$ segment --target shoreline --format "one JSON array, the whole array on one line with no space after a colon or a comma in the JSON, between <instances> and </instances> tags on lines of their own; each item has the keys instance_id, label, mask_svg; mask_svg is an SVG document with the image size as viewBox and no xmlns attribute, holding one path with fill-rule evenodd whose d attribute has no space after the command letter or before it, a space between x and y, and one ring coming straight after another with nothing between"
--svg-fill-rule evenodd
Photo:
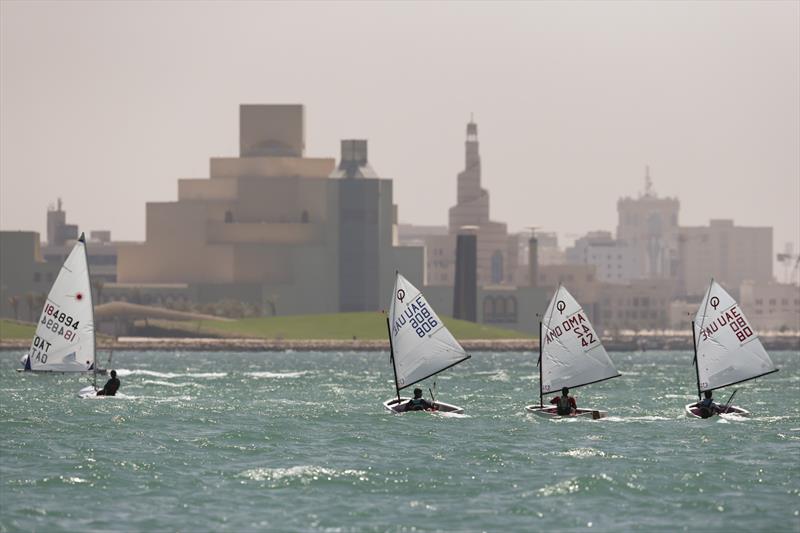
<instances>
[{"instance_id":1,"label":"shoreline","mask_svg":"<svg viewBox=\"0 0 800 533\"><path fill-rule=\"evenodd\" d=\"M247 338L157 338L123 337L116 340L98 340L97 346L98 350L120 350L141 351L164 350L202 351L382 351L389 353L389 340L313 339L269 339ZM692 342L690 337L676 336L637 336L614 339L604 339L603 344L608 351L621 352L656 350L668 350L692 352ZM539 346L537 339L477 339L459 341L467 352L484 351L497 352L520 351L538 352ZM767 350L793 350L800 351L800 336L792 335L761 337L761 341ZM17 350L26 351L30 346L30 339L0 339L0 350Z\"/></svg>"}]
</instances>

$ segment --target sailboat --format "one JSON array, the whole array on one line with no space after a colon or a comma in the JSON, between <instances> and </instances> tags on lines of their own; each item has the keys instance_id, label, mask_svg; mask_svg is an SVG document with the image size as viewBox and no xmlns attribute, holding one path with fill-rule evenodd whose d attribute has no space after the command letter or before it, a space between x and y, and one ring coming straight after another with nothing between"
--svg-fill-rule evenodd
<instances>
[{"instance_id":1,"label":"sailboat","mask_svg":"<svg viewBox=\"0 0 800 533\"><path fill-rule=\"evenodd\" d=\"M694 363L696 371L698 397L702 399L702 394L707 391L711 391L767 375L778 371L771 360L750 323L734 298L725 289L712 279L708 290L704 297L692 323L694 351ZM747 410L731 405L734 392L723 407L721 412L746 416L750 415ZM685 405L685 412L687 416L699 418L708 417L709 413L703 413L696 403Z\"/></svg>"},{"instance_id":2,"label":"sailboat","mask_svg":"<svg viewBox=\"0 0 800 533\"><path fill-rule=\"evenodd\" d=\"M555 406L543 404L543 395L561 393L563 386L572 389L621 376L619 375L586 314L580 305L564 286L559 285L545 312L540 324L539 347L539 370L540 400L539 405L528 405L526 410L537 415L552 418L561 418ZM587 408L578 408L575 414L566 416L587 417L597 419L607 417L607 411Z\"/></svg>"},{"instance_id":3,"label":"sailboat","mask_svg":"<svg viewBox=\"0 0 800 533\"><path fill-rule=\"evenodd\" d=\"M24 371L39 372L77 373L92 372L96 383L95 337L94 312L85 239L82 233L63 265L48 294L28 353L24 360Z\"/></svg>"},{"instance_id":4,"label":"sailboat","mask_svg":"<svg viewBox=\"0 0 800 533\"><path fill-rule=\"evenodd\" d=\"M445 326L419 290L397 271L394 288L387 318L387 325L390 344L390 356L395 379L396 397L383 402L384 407L391 412L400 413L405 411L405 407L411 398L401 396L400 391L434 375L465 361L470 357ZM465 409L432 398L434 409L439 412L463 413Z\"/></svg>"}]
</instances>

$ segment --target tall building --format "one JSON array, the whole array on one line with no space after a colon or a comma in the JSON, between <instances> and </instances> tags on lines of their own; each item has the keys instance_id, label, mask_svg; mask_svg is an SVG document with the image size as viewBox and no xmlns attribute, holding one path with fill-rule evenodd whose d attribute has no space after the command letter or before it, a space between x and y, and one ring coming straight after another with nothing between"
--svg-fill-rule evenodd
<instances>
[{"instance_id":1,"label":"tall building","mask_svg":"<svg viewBox=\"0 0 800 533\"><path fill-rule=\"evenodd\" d=\"M49 239L47 244L41 245L40 252L45 261L52 264L54 268L59 269L70 253L78 237L78 226L66 224L66 213L63 209L60 197L55 209L51 206L47 212L47 224ZM107 230L92 230L86 248L92 280L97 288L106 283L113 283L117 281L117 243L111 242L111 233ZM101 303L96 294L94 303Z\"/></svg>"},{"instance_id":2,"label":"tall building","mask_svg":"<svg viewBox=\"0 0 800 533\"><path fill-rule=\"evenodd\" d=\"M638 272L636 277L649 279L660 278L674 278L677 274L678 252L678 217L680 205L678 199L658 197L653 189L648 167L646 171L644 193L637 198L621 198L617 203L618 213L617 240L624 242L631 247Z\"/></svg>"},{"instance_id":3,"label":"tall building","mask_svg":"<svg viewBox=\"0 0 800 533\"><path fill-rule=\"evenodd\" d=\"M50 206L47 213L47 245L63 245L70 240L77 240L78 236L78 227L75 225L66 224L66 213L62 208L62 203L61 198L58 198L56 207Z\"/></svg>"},{"instance_id":4,"label":"tall building","mask_svg":"<svg viewBox=\"0 0 800 533\"><path fill-rule=\"evenodd\" d=\"M773 232L771 227L749 227L735 226L733 220L711 220L708 226L692 227L680 227L679 232L679 256L678 283L681 294L692 296L704 294L712 277L724 286L735 292L743 282L749 281L761 284L770 283L773 279Z\"/></svg>"},{"instance_id":5,"label":"tall building","mask_svg":"<svg viewBox=\"0 0 800 533\"><path fill-rule=\"evenodd\" d=\"M240 110L240 157L211 158L209 178L179 179L177 201L147 203L146 243L119 246L118 281L122 284L170 285L187 284L200 302L231 298L261 304L268 314L293 314L380 309L391 290L394 270L400 267L413 283L422 283L422 248L394 246L393 237L396 210L392 203L392 181L378 177L368 164L366 140L343 141L341 164L337 167L333 158L305 158L304 109L299 105L241 105Z\"/></svg>"},{"instance_id":6,"label":"tall building","mask_svg":"<svg viewBox=\"0 0 800 533\"><path fill-rule=\"evenodd\" d=\"M38 318L47 295L61 267L61 263L55 264L46 262L41 254L40 239L38 232L22 231L0 231L0 316L33 322Z\"/></svg>"},{"instance_id":7,"label":"tall building","mask_svg":"<svg viewBox=\"0 0 800 533\"><path fill-rule=\"evenodd\" d=\"M338 179L339 237L338 241L339 281L339 311L363 311L379 309L388 291L380 291L386 284L385 259L392 254L392 229L393 223L392 180L380 179L368 162L367 140L342 140L341 145L341 157L339 167L330 177ZM385 283L380 283L383 275Z\"/></svg>"},{"instance_id":8,"label":"tall building","mask_svg":"<svg viewBox=\"0 0 800 533\"><path fill-rule=\"evenodd\" d=\"M566 258L568 263L594 265L596 269L597 281L615 284L625 284L636 278L639 271L636 262L636 256L629 244L614 239L609 231L593 231L575 241L574 245L566 250Z\"/></svg>"},{"instance_id":9,"label":"tall building","mask_svg":"<svg viewBox=\"0 0 800 533\"><path fill-rule=\"evenodd\" d=\"M448 236L431 236L426 239L427 270L426 277L428 283L434 285L452 285L454 280L454 267L456 235L466 226L470 226L477 236L477 277L479 286L498 285L512 285L516 282L515 277L519 259L518 239L508 234L506 224L490 220L489 192L481 187L481 161L480 157L477 124L471 121L467 124L467 134L465 144L465 169L457 175L457 204L449 209Z\"/></svg>"},{"instance_id":10,"label":"tall building","mask_svg":"<svg viewBox=\"0 0 800 533\"><path fill-rule=\"evenodd\" d=\"M745 281L740 287L740 305L755 328L761 331L789 331L800 332L800 285L783 283Z\"/></svg>"}]
</instances>

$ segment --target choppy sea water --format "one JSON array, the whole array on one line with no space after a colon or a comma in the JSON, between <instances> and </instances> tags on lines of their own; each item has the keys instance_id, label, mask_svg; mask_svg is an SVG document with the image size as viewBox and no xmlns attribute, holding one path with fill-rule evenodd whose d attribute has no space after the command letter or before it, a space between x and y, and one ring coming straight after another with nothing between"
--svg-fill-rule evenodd
<instances>
[{"instance_id":1,"label":"choppy sea water","mask_svg":"<svg viewBox=\"0 0 800 533\"><path fill-rule=\"evenodd\" d=\"M800 531L800 353L772 352L780 372L740 386L735 403L752 411L751 419L690 420L683 416L683 405L693 399L695 376L688 352L611 353L623 377L573 391L580 406L606 408L611 416L603 420L543 420L525 413L524 406L537 400L538 376L533 353L481 353L436 378L439 398L466 407L465 417L414 413L391 416L380 403L393 395L393 378L386 353L225 353L116 352L112 361L122 380L121 397L101 400L79 400L74 393L87 382L86 377L17 374L13 369L20 354L3 351L0 355L0 531L414 531L681 530ZM716 396L723 401L731 391L722 390Z\"/></svg>"}]
</instances>

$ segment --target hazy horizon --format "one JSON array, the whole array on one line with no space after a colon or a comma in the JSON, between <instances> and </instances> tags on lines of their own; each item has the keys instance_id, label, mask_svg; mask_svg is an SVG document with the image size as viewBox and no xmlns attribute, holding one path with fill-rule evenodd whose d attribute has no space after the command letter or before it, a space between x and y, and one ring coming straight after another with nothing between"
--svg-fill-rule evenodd
<instances>
[{"instance_id":1,"label":"hazy horizon","mask_svg":"<svg viewBox=\"0 0 800 533\"><path fill-rule=\"evenodd\" d=\"M746 226L773 226L776 254L789 240L800 249L800 2L616 3L191 3L1 2L0 10L0 229L45 231L46 207L62 197L69 221L84 230L109 229L115 241L144 239L146 201L176 201L178 178L207 177L209 157L238 155L238 106L243 103L301 103L306 108L306 156L338 158L341 138L368 138L370 162L380 176L394 179L394 197L401 223L444 225L456 197L456 175L463 169L465 128L472 112L478 123L484 187L490 191L492 219L507 223L512 232L531 225L559 233L562 245L590 230L616 231L618 197L635 196L644 189L644 167L649 165L656 193L681 199L680 224L694 226L724 217Z\"/></svg>"}]
</instances>

